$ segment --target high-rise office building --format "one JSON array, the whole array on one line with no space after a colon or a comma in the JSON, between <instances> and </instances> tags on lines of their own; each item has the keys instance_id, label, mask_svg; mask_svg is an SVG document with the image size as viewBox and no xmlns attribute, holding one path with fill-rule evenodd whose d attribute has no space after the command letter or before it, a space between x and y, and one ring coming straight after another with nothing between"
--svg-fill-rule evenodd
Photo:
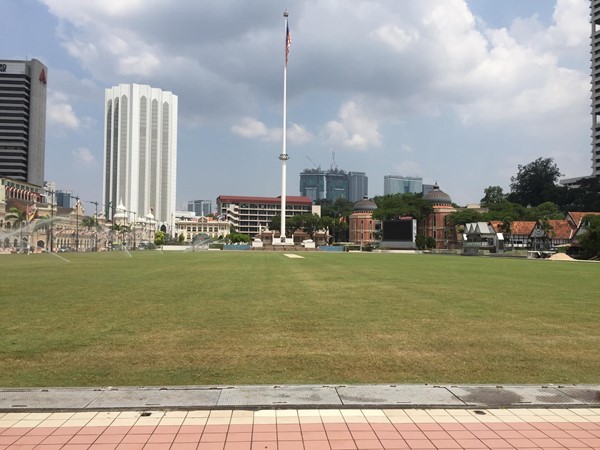
<instances>
[{"instance_id":1,"label":"high-rise office building","mask_svg":"<svg viewBox=\"0 0 600 450\"><path fill-rule=\"evenodd\" d=\"M326 190L326 198L333 202L338 199L349 199L349 181L347 173L341 170L335 169L327 172L325 176Z\"/></svg>"},{"instance_id":2,"label":"high-rise office building","mask_svg":"<svg viewBox=\"0 0 600 450\"><path fill-rule=\"evenodd\" d=\"M368 197L368 178L365 172L348 172L349 189L348 200L352 202L357 202L364 199L366 197Z\"/></svg>"},{"instance_id":3,"label":"high-rise office building","mask_svg":"<svg viewBox=\"0 0 600 450\"><path fill-rule=\"evenodd\" d=\"M408 177L396 175L386 175L384 178L384 195L411 193L422 193L423 191L422 177Z\"/></svg>"},{"instance_id":4,"label":"high-rise office building","mask_svg":"<svg viewBox=\"0 0 600 450\"><path fill-rule=\"evenodd\" d=\"M195 216L204 216L206 217L212 214L212 202L209 200L193 200L188 202L188 209L187 207L188 212L194 212Z\"/></svg>"},{"instance_id":5,"label":"high-rise office building","mask_svg":"<svg viewBox=\"0 0 600 450\"><path fill-rule=\"evenodd\" d=\"M39 61L35 59L29 61L7 60L0 60L0 176L40 186L44 184L45 136L46 116L47 67Z\"/></svg>"},{"instance_id":6,"label":"high-rise office building","mask_svg":"<svg viewBox=\"0 0 600 450\"><path fill-rule=\"evenodd\" d=\"M354 202L361 200L368 195L368 178L364 172L346 172L337 168L323 171L319 168L315 169L306 169L300 173L300 195L311 199L314 203L322 199L326 199L333 202L339 198L342 198Z\"/></svg>"},{"instance_id":7,"label":"high-rise office building","mask_svg":"<svg viewBox=\"0 0 600 450\"><path fill-rule=\"evenodd\" d=\"M144 85L132 84L122 84L105 90L105 123L103 200L107 218L111 218L116 212L117 206L122 203L130 220L136 216L141 218L151 212L157 222L170 225L175 209L176 191L178 97L170 92Z\"/></svg>"},{"instance_id":8,"label":"high-rise office building","mask_svg":"<svg viewBox=\"0 0 600 450\"><path fill-rule=\"evenodd\" d=\"M300 173L300 195L310 198L314 203L323 198L326 198L325 179L325 172L320 169L306 169Z\"/></svg>"},{"instance_id":9,"label":"high-rise office building","mask_svg":"<svg viewBox=\"0 0 600 450\"><path fill-rule=\"evenodd\" d=\"M71 208L71 192L65 191L56 191L55 194L56 202L56 206L67 208Z\"/></svg>"},{"instance_id":10,"label":"high-rise office building","mask_svg":"<svg viewBox=\"0 0 600 450\"><path fill-rule=\"evenodd\" d=\"M592 68L591 72L592 78L592 176L600 176L600 0L591 0L591 52Z\"/></svg>"}]
</instances>

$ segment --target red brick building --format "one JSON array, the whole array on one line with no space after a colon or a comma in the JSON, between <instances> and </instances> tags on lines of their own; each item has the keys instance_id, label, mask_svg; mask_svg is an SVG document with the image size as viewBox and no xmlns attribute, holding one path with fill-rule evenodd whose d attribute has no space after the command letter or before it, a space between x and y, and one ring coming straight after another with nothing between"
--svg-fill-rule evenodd
<instances>
[{"instance_id":1,"label":"red brick building","mask_svg":"<svg viewBox=\"0 0 600 450\"><path fill-rule=\"evenodd\" d=\"M356 244L365 245L375 241L376 222L372 217L373 211L377 210L377 205L371 200L367 198L354 203L354 211L349 217L349 240Z\"/></svg>"},{"instance_id":2,"label":"red brick building","mask_svg":"<svg viewBox=\"0 0 600 450\"><path fill-rule=\"evenodd\" d=\"M418 225L419 233L427 237L431 237L436 241L435 249L447 249L456 248L457 242L457 235L453 226L448 225L447 216L457 211L452 204L451 197L439 188L437 182L431 191L425 194L423 198L431 202L434 210Z\"/></svg>"}]
</instances>

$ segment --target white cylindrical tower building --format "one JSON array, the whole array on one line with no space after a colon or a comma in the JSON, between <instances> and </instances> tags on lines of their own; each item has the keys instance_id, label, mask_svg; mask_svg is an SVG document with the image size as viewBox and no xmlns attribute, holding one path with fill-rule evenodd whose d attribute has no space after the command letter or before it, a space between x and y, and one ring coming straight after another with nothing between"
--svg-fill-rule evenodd
<instances>
[{"instance_id":1,"label":"white cylindrical tower building","mask_svg":"<svg viewBox=\"0 0 600 450\"><path fill-rule=\"evenodd\" d=\"M135 214L141 215L152 209L157 222L167 224L175 211L176 197L177 127L178 97L170 92L144 85L132 84L121 84L105 90L105 103L103 199L106 217L112 217L116 210L117 203L122 200L131 221Z\"/></svg>"}]
</instances>

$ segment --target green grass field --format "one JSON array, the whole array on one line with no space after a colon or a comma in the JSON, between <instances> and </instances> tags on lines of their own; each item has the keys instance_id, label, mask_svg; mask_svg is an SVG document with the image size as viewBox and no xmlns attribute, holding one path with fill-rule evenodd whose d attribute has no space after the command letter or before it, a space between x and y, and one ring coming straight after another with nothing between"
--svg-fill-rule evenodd
<instances>
[{"instance_id":1,"label":"green grass field","mask_svg":"<svg viewBox=\"0 0 600 450\"><path fill-rule=\"evenodd\" d=\"M600 383L600 264L430 255L305 253L303 259L290 259L277 252L224 252L166 253L150 252L63 255L69 263L54 255L1 255L2 293L0 297L0 386L215 385L243 384L332 383Z\"/></svg>"}]
</instances>

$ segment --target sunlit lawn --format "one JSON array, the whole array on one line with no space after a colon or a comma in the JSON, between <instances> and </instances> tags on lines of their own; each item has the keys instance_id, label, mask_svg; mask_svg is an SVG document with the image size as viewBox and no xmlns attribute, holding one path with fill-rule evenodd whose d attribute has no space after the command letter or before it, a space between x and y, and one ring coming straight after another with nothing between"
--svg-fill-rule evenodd
<instances>
[{"instance_id":1,"label":"sunlit lawn","mask_svg":"<svg viewBox=\"0 0 600 450\"><path fill-rule=\"evenodd\" d=\"M281 253L257 252L210 252L166 253L148 252L62 255L71 261L67 263L55 255L0 255L1 290L0 301L0 386L211 385L246 384L327 383L600 383L600 264L428 255L303 253L304 259L288 259Z\"/></svg>"}]
</instances>

